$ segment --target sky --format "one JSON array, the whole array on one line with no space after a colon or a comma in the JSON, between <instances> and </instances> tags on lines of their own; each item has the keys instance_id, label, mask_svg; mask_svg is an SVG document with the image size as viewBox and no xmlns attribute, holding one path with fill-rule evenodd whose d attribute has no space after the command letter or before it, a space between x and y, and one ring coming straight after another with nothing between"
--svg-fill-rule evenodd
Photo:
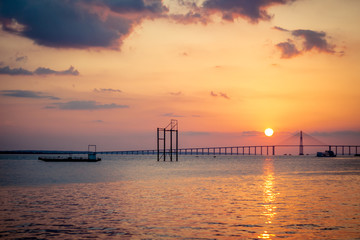
<instances>
[{"instance_id":1,"label":"sky","mask_svg":"<svg viewBox=\"0 0 360 240\"><path fill-rule=\"evenodd\" d=\"M179 120L179 147L191 147L265 145L289 142L292 135L301 130L327 144L349 144L360 145L360 72L358 68L360 61L359 0L127 0L1 0L0 8L0 150L86 150L88 144L96 144L99 151L142 149L156 149L156 129L167 126L171 119ZM276 133L271 137L265 137L264 130L269 127Z\"/></svg>"}]
</instances>

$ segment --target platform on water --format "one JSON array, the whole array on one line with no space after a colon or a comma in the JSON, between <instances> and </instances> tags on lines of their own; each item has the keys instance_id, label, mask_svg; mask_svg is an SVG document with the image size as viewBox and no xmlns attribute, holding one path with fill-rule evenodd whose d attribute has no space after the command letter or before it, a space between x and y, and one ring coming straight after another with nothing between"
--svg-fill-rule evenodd
<instances>
[{"instance_id":1,"label":"platform on water","mask_svg":"<svg viewBox=\"0 0 360 240\"><path fill-rule=\"evenodd\" d=\"M47 162L96 162L101 161L101 158L96 158L96 154L95 157L95 158L90 157L86 158L78 157L62 157L58 156L56 157L52 156L48 156L38 157L38 160L41 160Z\"/></svg>"}]
</instances>

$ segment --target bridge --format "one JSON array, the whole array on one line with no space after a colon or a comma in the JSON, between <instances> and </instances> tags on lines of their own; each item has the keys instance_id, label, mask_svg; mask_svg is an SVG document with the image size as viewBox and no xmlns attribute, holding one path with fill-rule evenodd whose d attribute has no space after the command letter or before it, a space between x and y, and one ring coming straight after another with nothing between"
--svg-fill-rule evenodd
<instances>
[{"instance_id":1,"label":"bridge","mask_svg":"<svg viewBox=\"0 0 360 240\"><path fill-rule=\"evenodd\" d=\"M331 150L337 155L351 155L353 154L358 155L360 152L360 145L331 145L323 143L317 139L301 131L292 135L278 144L272 145L255 145L233 146L207 147L178 148L178 121L173 119L165 128L157 128L157 149L145 150L133 150L111 151L104 151L96 152L96 145L94 151L98 154L110 154L133 155L157 155L157 161L163 160L165 161L168 157L171 162L174 158L178 162L178 155L276 155L277 150L284 148L299 148L299 155L304 155L304 148L315 147L322 147L322 150ZM88 154L90 150L86 151L38 151L34 150L26 151L0 151L0 154L79 154ZM313 142L313 144L304 144L304 137ZM296 144L290 143L295 141L299 143Z\"/></svg>"},{"instance_id":2,"label":"bridge","mask_svg":"<svg viewBox=\"0 0 360 240\"><path fill-rule=\"evenodd\" d=\"M178 155L276 155L276 149L280 148L295 147L299 147L299 145L262 145L257 146L233 146L211 147L182 148L178 148ZM340 155L351 155L360 153L360 145L303 145L303 147L323 147L326 149L334 151L335 154ZM133 155L155 155L158 153L157 150L152 149L150 150L135 150L113 151L109 151L97 152L97 154L110 154ZM165 154L170 156L172 152L168 149L166 149ZM176 154L175 148L172 153Z\"/></svg>"},{"instance_id":3,"label":"bridge","mask_svg":"<svg viewBox=\"0 0 360 240\"><path fill-rule=\"evenodd\" d=\"M178 155L276 155L276 149L282 148L295 147L299 147L299 155L304 155L304 147L321 147L335 152L336 156L337 154L346 155L359 154L360 145L330 145L323 143L315 138L301 131L282 141L283 142L289 142L290 139L297 139L300 144L288 144L266 145L240 146L203 147L189 148L178 148L178 124L177 120L172 119L169 125L164 128L157 128L157 150L133 150L119 151L97 152L100 154L111 154L140 155L150 154L157 155L157 159L159 162L162 158L165 162L167 155L172 162L173 156L178 162ZM316 144L304 144L304 136L312 140Z\"/></svg>"}]
</instances>

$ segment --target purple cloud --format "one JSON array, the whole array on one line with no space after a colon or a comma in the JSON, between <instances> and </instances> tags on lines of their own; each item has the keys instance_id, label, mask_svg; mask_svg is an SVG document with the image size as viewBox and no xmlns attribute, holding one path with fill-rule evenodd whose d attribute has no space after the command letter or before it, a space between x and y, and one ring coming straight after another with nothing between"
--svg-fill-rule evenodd
<instances>
[{"instance_id":1,"label":"purple cloud","mask_svg":"<svg viewBox=\"0 0 360 240\"><path fill-rule=\"evenodd\" d=\"M40 67L35 70L36 71L31 71L21 68L10 68L9 66L5 66L0 68L0 74L13 75L72 75L76 76L80 74L79 73L78 70L74 69L73 65L69 67L69 69L62 71L58 71L47 68Z\"/></svg>"},{"instance_id":2,"label":"purple cloud","mask_svg":"<svg viewBox=\"0 0 360 240\"><path fill-rule=\"evenodd\" d=\"M175 117L173 118L181 117L185 117L183 115L179 115L172 113L164 113L166 114L162 114L162 116L169 117Z\"/></svg>"},{"instance_id":3,"label":"purple cloud","mask_svg":"<svg viewBox=\"0 0 360 240\"><path fill-rule=\"evenodd\" d=\"M27 70L22 68L11 68L8 66L4 66L6 67L1 67L0 70L0 74L11 75L33 75L33 72Z\"/></svg>"},{"instance_id":4,"label":"purple cloud","mask_svg":"<svg viewBox=\"0 0 360 240\"><path fill-rule=\"evenodd\" d=\"M220 91L219 95L224 98L226 99L230 99L231 98L226 95L228 94L222 93Z\"/></svg>"},{"instance_id":5,"label":"purple cloud","mask_svg":"<svg viewBox=\"0 0 360 240\"><path fill-rule=\"evenodd\" d=\"M18 56L20 57L16 57L15 60L17 62L26 62L28 58L27 56Z\"/></svg>"},{"instance_id":6,"label":"purple cloud","mask_svg":"<svg viewBox=\"0 0 360 240\"><path fill-rule=\"evenodd\" d=\"M331 45L327 42L326 37L326 33L324 32L318 32L310 30L306 30L298 29L300 30L296 30L292 31L292 35L296 37L300 37L304 39L303 46L303 50L305 51L309 51L313 49L317 49L320 52L335 53L334 48L336 47L333 45Z\"/></svg>"},{"instance_id":7,"label":"purple cloud","mask_svg":"<svg viewBox=\"0 0 360 240\"><path fill-rule=\"evenodd\" d=\"M186 11L180 14L172 14L164 4L162 0L75 0L68 1L62 0L38 0L34 1L20 0L2 0L0 11L0 23L4 31L31 39L37 44L57 48L108 48L119 49L124 39L145 19L168 18L183 23L195 23L200 22L205 24L209 22L212 15L220 14L224 20L229 21L242 17L252 23L271 20L272 16L268 12L268 8L275 5L286 5L296 0L205 0L198 6L195 0L181 0L177 1Z\"/></svg>"},{"instance_id":8,"label":"purple cloud","mask_svg":"<svg viewBox=\"0 0 360 240\"><path fill-rule=\"evenodd\" d=\"M28 98L37 99L44 98L54 100L60 100L60 98L52 96L46 95L45 96L43 92L38 92L26 90L1 90L0 93L0 95L4 96L20 98Z\"/></svg>"},{"instance_id":9,"label":"purple cloud","mask_svg":"<svg viewBox=\"0 0 360 240\"><path fill-rule=\"evenodd\" d=\"M211 91L210 95L214 97L217 97L218 95L212 91Z\"/></svg>"},{"instance_id":10,"label":"purple cloud","mask_svg":"<svg viewBox=\"0 0 360 240\"><path fill-rule=\"evenodd\" d=\"M226 99L230 99L230 97L225 93L221 93L223 92L216 93L212 91L211 90L210 95L213 97L221 97Z\"/></svg>"},{"instance_id":11,"label":"purple cloud","mask_svg":"<svg viewBox=\"0 0 360 240\"><path fill-rule=\"evenodd\" d=\"M49 106L46 108L56 108L64 110L93 110L110 109L129 108L129 106L127 105L121 105L113 103L109 104L100 104L95 101L68 101L70 102L59 103L55 103L54 106Z\"/></svg>"},{"instance_id":12,"label":"purple cloud","mask_svg":"<svg viewBox=\"0 0 360 240\"><path fill-rule=\"evenodd\" d=\"M41 75L72 75L76 76L80 74L79 73L78 70L74 69L74 67L72 66L70 66L69 69L62 71L57 71L47 68L40 67L35 70L34 73L34 74Z\"/></svg>"},{"instance_id":13,"label":"purple cloud","mask_svg":"<svg viewBox=\"0 0 360 240\"><path fill-rule=\"evenodd\" d=\"M110 93L121 93L122 91L118 89L106 88L102 88L98 89L96 88L95 87L94 92Z\"/></svg>"},{"instance_id":14,"label":"purple cloud","mask_svg":"<svg viewBox=\"0 0 360 240\"><path fill-rule=\"evenodd\" d=\"M289 32L295 39L289 39L285 42L282 42L275 45L281 52L281 58L291 58L301 54L307 52L314 50L317 50L318 52L322 52L330 54L336 54L337 52L335 51L336 45L333 45L328 42L326 33L322 31L319 32L317 31L300 29L291 31L280 27L274 27L274 29L284 32ZM296 45L294 41L300 39L302 47L300 50ZM344 52L338 52L343 56Z\"/></svg>"},{"instance_id":15,"label":"purple cloud","mask_svg":"<svg viewBox=\"0 0 360 240\"><path fill-rule=\"evenodd\" d=\"M182 92L180 91L178 92L170 92L169 94L173 96L178 96L182 95Z\"/></svg>"},{"instance_id":16,"label":"purple cloud","mask_svg":"<svg viewBox=\"0 0 360 240\"><path fill-rule=\"evenodd\" d=\"M118 48L119 43L132 31L133 26L139 24L143 19L158 15L167 10L162 4L161 0L154 0L150 1L142 0L123 1L107 0L88 0L90 1L78 0L67 1L61 0L38 0L34 1L20 0L5 0L1 2L0 15L0 23L5 31L29 38L40 45L59 48L77 48L100 47L111 47Z\"/></svg>"},{"instance_id":17,"label":"purple cloud","mask_svg":"<svg viewBox=\"0 0 360 240\"><path fill-rule=\"evenodd\" d=\"M269 21L272 17L267 11L268 8L274 5L281 5L288 4L296 0L206 0L203 4L202 8L206 11L207 15L214 13L220 13L223 19L227 21L232 21L237 18L243 18L248 20L249 22L256 23L260 21Z\"/></svg>"},{"instance_id":18,"label":"purple cloud","mask_svg":"<svg viewBox=\"0 0 360 240\"><path fill-rule=\"evenodd\" d=\"M300 53L293 42L289 39L287 42L283 42L276 45L277 48L280 49L281 53L281 58L291 58L300 54Z\"/></svg>"}]
</instances>

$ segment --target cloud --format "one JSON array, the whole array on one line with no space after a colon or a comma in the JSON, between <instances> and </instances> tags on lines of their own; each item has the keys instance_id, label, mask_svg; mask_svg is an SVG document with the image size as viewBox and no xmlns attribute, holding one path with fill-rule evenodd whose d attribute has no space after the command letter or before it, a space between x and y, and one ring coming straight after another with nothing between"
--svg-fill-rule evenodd
<instances>
[{"instance_id":1,"label":"cloud","mask_svg":"<svg viewBox=\"0 0 360 240\"><path fill-rule=\"evenodd\" d=\"M179 13L171 13L170 9L164 5L162 0L63 0L38 0L34 1L20 0L5 0L1 2L0 15L0 22L4 31L31 39L37 44L50 47L59 48L108 48L119 49L124 39L131 34L134 28L146 19L167 18L185 24L199 22L205 24L211 21L211 16L220 14L225 21L233 21L241 17L252 23L271 20L272 16L267 12L270 6L290 4L296 0L204 0L200 1L186 0L173 1L169 6L179 6L183 10Z\"/></svg>"},{"instance_id":2,"label":"cloud","mask_svg":"<svg viewBox=\"0 0 360 240\"><path fill-rule=\"evenodd\" d=\"M199 136L210 135L211 133L212 132L208 132L194 131L185 131L181 133L184 135L195 136Z\"/></svg>"},{"instance_id":3,"label":"cloud","mask_svg":"<svg viewBox=\"0 0 360 240\"><path fill-rule=\"evenodd\" d=\"M341 139L343 137L350 137L348 136L356 137L360 138L360 131L353 131L350 130L346 131L341 131L323 132L318 132L316 131L308 134L312 135L310 136L327 137L337 137Z\"/></svg>"},{"instance_id":4,"label":"cloud","mask_svg":"<svg viewBox=\"0 0 360 240\"><path fill-rule=\"evenodd\" d=\"M334 45L330 45L325 38L327 33L323 32L318 32L310 30L306 30L298 29L300 30L296 30L292 31L292 35L296 37L300 37L304 39L303 46L303 50L305 51L309 51L313 49L317 49L320 52L335 53L334 49L335 47Z\"/></svg>"},{"instance_id":5,"label":"cloud","mask_svg":"<svg viewBox=\"0 0 360 240\"><path fill-rule=\"evenodd\" d=\"M6 67L1 67L0 70L0 74L13 75L33 75L33 72L27 70L22 68L13 68L13 69L8 66L4 66Z\"/></svg>"},{"instance_id":6,"label":"cloud","mask_svg":"<svg viewBox=\"0 0 360 240\"><path fill-rule=\"evenodd\" d=\"M102 88L98 89L96 88L95 87L94 92L110 93L121 93L122 91L118 89L106 88Z\"/></svg>"},{"instance_id":7,"label":"cloud","mask_svg":"<svg viewBox=\"0 0 360 240\"><path fill-rule=\"evenodd\" d=\"M227 21L233 21L238 18L243 18L247 20L252 23L257 23L260 21L269 21L272 17L267 11L268 8L274 5L279 5L288 4L296 0L205 0L203 3L202 8L206 11L207 15L217 13L221 14L223 19Z\"/></svg>"},{"instance_id":8,"label":"cloud","mask_svg":"<svg viewBox=\"0 0 360 240\"><path fill-rule=\"evenodd\" d=\"M178 92L170 92L169 94L173 96L178 96L182 95L182 92L180 91Z\"/></svg>"},{"instance_id":9,"label":"cloud","mask_svg":"<svg viewBox=\"0 0 360 240\"><path fill-rule=\"evenodd\" d=\"M314 50L325 53L332 54L338 53L335 51L336 45L333 45L328 42L326 33L322 31L317 31L300 29L291 31L280 27L274 27L273 29L285 32L289 32L295 39L289 39L285 42L282 42L275 45L281 52L281 58L291 58L301 54L307 52ZM299 50L295 43L296 39L300 39L301 41L302 48ZM344 51L339 52L340 56L344 54Z\"/></svg>"},{"instance_id":10,"label":"cloud","mask_svg":"<svg viewBox=\"0 0 360 240\"><path fill-rule=\"evenodd\" d=\"M213 92L212 90L210 93L211 96L216 97L219 95Z\"/></svg>"},{"instance_id":11,"label":"cloud","mask_svg":"<svg viewBox=\"0 0 360 240\"><path fill-rule=\"evenodd\" d=\"M169 117L175 117L173 118L180 117L185 117L183 115L179 115L172 113L164 113L166 114L162 114L162 116Z\"/></svg>"},{"instance_id":12,"label":"cloud","mask_svg":"<svg viewBox=\"0 0 360 240\"><path fill-rule=\"evenodd\" d=\"M257 131L244 131L240 134L243 136L251 137L256 136L262 135L264 133Z\"/></svg>"},{"instance_id":13,"label":"cloud","mask_svg":"<svg viewBox=\"0 0 360 240\"><path fill-rule=\"evenodd\" d=\"M91 110L110 109L129 108L129 106L127 105L119 105L114 103L108 104L100 104L95 101L68 101L70 102L58 103L54 103L54 105L52 106L48 106L45 108L56 108L64 110Z\"/></svg>"},{"instance_id":14,"label":"cloud","mask_svg":"<svg viewBox=\"0 0 360 240\"><path fill-rule=\"evenodd\" d=\"M281 52L281 58L291 58L296 56L300 54L301 52L296 48L295 44L292 43L294 42L289 39L287 42L283 42L276 45L276 46Z\"/></svg>"},{"instance_id":15,"label":"cloud","mask_svg":"<svg viewBox=\"0 0 360 240\"><path fill-rule=\"evenodd\" d=\"M76 76L80 74L79 73L78 70L74 69L73 65L69 67L69 69L62 71L58 71L47 68L40 67L35 70L36 71L31 71L21 68L10 68L9 66L5 66L0 68L0 74L13 75L72 75Z\"/></svg>"},{"instance_id":16,"label":"cloud","mask_svg":"<svg viewBox=\"0 0 360 240\"><path fill-rule=\"evenodd\" d=\"M273 29L285 32L289 32L289 30L282 28L278 26L274 26Z\"/></svg>"},{"instance_id":17,"label":"cloud","mask_svg":"<svg viewBox=\"0 0 360 240\"><path fill-rule=\"evenodd\" d=\"M226 99L230 99L226 93L221 93L223 92L216 93L212 91L211 90L210 95L213 97L221 97Z\"/></svg>"},{"instance_id":18,"label":"cloud","mask_svg":"<svg viewBox=\"0 0 360 240\"><path fill-rule=\"evenodd\" d=\"M78 70L74 69L74 67L72 66L70 66L69 69L62 71L57 71L47 68L40 67L35 70L34 73L34 74L39 75L72 75L76 76L80 74L79 73Z\"/></svg>"},{"instance_id":19,"label":"cloud","mask_svg":"<svg viewBox=\"0 0 360 240\"><path fill-rule=\"evenodd\" d=\"M15 60L17 62L26 62L28 58L27 56L18 56L20 57L16 57Z\"/></svg>"},{"instance_id":20,"label":"cloud","mask_svg":"<svg viewBox=\"0 0 360 240\"><path fill-rule=\"evenodd\" d=\"M42 95L44 94L43 92L39 92L23 90L1 90L0 93L0 95L4 96L22 98L31 98L35 99L44 98L54 100L60 100L60 98L52 96L46 95Z\"/></svg>"},{"instance_id":21,"label":"cloud","mask_svg":"<svg viewBox=\"0 0 360 240\"><path fill-rule=\"evenodd\" d=\"M62 48L112 47L117 48L119 43L131 32L134 25L138 24L144 19L159 15L163 12L168 10L162 4L161 0L130 0L121 1L109 0L88 0L90 1L78 0L67 1L63 0L54 0L50 1L46 0L29 1L25 0L7 0L1 2L0 15L0 21L5 31L32 39L38 44L51 47Z\"/></svg>"},{"instance_id":22,"label":"cloud","mask_svg":"<svg viewBox=\"0 0 360 240\"><path fill-rule=\"evenodd\" d=\"M221 92L219 93L220 97L222 97L226 99L230 99L231 98L226 95L228 94L222 93Z\"/></svg>"},{"instance_id":23,"label":"cloud","mask_svg":"<svg viewBox=\"0 0 360 240\"><path fill-rule=\"evenodd\" d=\"M102 120L95 120L92 122L97 123L104 123L104 121Z\"/></svg>"}]
</instances>

